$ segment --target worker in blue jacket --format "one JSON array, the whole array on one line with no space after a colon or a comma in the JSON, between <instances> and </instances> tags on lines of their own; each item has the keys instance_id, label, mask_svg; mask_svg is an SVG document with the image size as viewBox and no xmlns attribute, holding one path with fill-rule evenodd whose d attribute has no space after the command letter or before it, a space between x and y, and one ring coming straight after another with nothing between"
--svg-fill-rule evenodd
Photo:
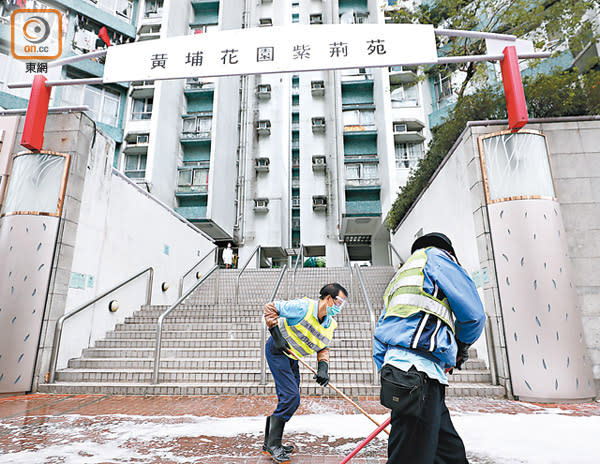
<instances>
[{"instance_id":1,"label":"worker in blue jacket","mask_svg":"<svg viewBox=\"0 0 600 464\"><path fill-rule=\"evenodd\" d=\"M474 283L458 261L450 239L442 233L433 232L422 236L413 243L410 257L394 276L384 294L384 307L375 330L373 356L380 372L381 384L381 403L391 409L391 431L388 444L388 464L408 463L415 464L459 464L468 463L463 442L453 426L445 401L445 388L448 384L446 373L455 367L459 370L468 358L468 349L481 335L485 322L485 313Z\"/></svg>"}]
</instances>

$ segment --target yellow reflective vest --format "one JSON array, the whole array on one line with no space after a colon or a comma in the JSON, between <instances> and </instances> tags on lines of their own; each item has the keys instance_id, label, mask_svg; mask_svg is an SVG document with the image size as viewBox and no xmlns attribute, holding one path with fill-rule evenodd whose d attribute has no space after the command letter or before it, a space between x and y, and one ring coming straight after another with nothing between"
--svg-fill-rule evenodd
<instances>
[{"instance_id":1,"label":"yellow reflective vest","mask_svg":"<svg viewBox=\"0 0 600 464\"><path fill-rule=\"evenodd\" d=\"M441 300L436 298L423 290L424 271L427 261L426 249L422 249L415 252L398 271L388 286L383 297L386 309L385 318L392 316L405 318L422 311L436 316L449 326L453 333L455 332L454 318L446 297Z\"/></svg>"},{"instance_id":2,"label":"yellow reflective vest","mask_svg":"<svg viewBox=\"0 0 600 464\"><path fill-rule=\"evenodd\" d=\"M337 327L337 322L332 318L328 328L323 327L313 313L315 308L316 300L309 300L309 307L304 319L295 325L288 325L286 318L281 317L279 320L279 327L282 334L290 346L292 352L298 357L308 356L329 346L332 340L333 333Z\"/></svg>"}]
</instances>

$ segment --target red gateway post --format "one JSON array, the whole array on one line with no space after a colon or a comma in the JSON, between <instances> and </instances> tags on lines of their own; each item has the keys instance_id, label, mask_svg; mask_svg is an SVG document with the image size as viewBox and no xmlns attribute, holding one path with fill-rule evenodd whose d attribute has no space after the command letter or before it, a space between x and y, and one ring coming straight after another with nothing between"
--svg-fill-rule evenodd
<instances>
[{"instance_id":1,"label":"red gateway post","mask_svg":"<svg viewBox=\"0 0 600 464\"><path fill-rule=\"evenodd\" d=\"M528 115L527 108L519 66L517 52L515 46L508 46L503 49L504 58L501 62L501 68L506 102L510 129L517 130L523 127L528 121Z\"/></svg>"},{"instance_id":2,"label":"red gateway post","mask_svg":"<svg viewBox=\"0 0 600 464\"><path fill-rule=\"evenodd\" d=\"M36 75L32 85L31 94L27 110L21 142L22 146L33 151L38 151L42 149L44 137L44 131L48 110L50 97L52 88L45 85L47 79L42 75Z\"/></svg>"}]
</instances>

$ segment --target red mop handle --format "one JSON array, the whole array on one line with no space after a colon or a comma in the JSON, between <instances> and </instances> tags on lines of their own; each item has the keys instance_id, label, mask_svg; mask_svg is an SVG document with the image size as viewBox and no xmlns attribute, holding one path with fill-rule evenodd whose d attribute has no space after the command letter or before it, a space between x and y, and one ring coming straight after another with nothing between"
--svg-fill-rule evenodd
<instances>
[{"instance_id":1,"label":"red mop handle","mask_svg":"<svg viewBox=\"0 0 600 464\"><path fill-rule=\"evenodd\" d=\"M345 464L348 462L365 446L376 436L388 425L390 424L391 420L391 416L385 421L365 439L347 456L339 464Z\"/></svg>"}]
</instances>

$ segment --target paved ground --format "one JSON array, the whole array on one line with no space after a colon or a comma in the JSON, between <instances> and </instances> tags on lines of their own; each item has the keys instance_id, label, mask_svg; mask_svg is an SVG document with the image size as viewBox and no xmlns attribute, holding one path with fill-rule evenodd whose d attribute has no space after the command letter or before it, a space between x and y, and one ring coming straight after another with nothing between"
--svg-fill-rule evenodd
<instances>
[{"instance_id":1,"label":"paved ground","mask_svg":"<svg viewBox=\"0 0 600 464\"><path fill-rule=\"evenodd\" d=\"M0 463L149 463L266 463L271 461L257 452L262 444L264 417L273 411L275 397L128 397L85 395L47 395L35 394L0 398ZM292 463L315 464L339 463L375 426L341 399L303 398L300 408L286 429L284 438L297 444L299 451L292 459ZM549 418L559 416L567 420L580 420L572 424L590 427L584 418L600 417L600 403L572 405L537 405L504 400L466 399L449 399L448 404L454 417L479 418L522 417L544 414ZM355 464L385 463L386 435L382 434L351 461ZM538 462L533 460L498 460L482 453L481 448L468 451L472 464ZM360 405L379 420L385 419L386 410L374 398L358 398Z\"/></svg>"}]
</instances>

